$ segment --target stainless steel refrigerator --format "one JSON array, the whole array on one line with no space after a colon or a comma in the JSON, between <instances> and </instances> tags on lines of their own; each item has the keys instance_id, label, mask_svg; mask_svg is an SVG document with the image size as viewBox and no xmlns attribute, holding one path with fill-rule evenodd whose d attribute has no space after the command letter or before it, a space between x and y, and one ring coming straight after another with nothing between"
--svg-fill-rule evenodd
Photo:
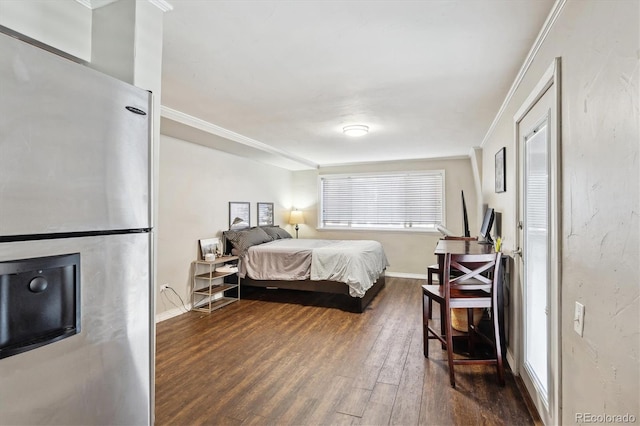
<instances>
[{"instance_id":1,"label":"stainless steel refrigerator","mask_svg":"<svg viewBox=\"0 0 640 426\"><path fill-rule=\"evenodd\" d=\"M143 425L152 423L154 335L152 277L152 241L150 107L150 93L14 38L0 33L0 424L76 424Z\"/></svg>"}]
</instances>

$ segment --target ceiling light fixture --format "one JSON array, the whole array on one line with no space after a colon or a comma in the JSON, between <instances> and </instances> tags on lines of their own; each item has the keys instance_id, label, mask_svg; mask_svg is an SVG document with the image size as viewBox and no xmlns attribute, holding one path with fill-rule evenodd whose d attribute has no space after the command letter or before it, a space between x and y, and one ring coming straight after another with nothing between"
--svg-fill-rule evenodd
<instances>
[{"instance_id":1,"label":"ceiling light fixture","mask_svg":"<svg viewBox=\"0 0 640 426\"><path fill-rule=\"evenodd\" d=\"M354 137L366 135L369 131L369 127L365 125L351 125L343 127L343 133L348 136L352 136Z\"/></svg>"}]
</instances>

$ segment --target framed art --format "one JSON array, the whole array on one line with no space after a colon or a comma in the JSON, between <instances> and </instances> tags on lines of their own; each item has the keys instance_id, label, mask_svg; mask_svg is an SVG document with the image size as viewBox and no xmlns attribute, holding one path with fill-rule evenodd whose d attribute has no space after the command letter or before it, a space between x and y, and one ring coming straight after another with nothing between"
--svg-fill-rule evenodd
<instances>
[{"instance_id":1,"label":"framed art","mask_svg":"<svg viewBox=\"0 0 640 426\"><path fill-rule=\"evenodd\" d=\"M205 260L205 254L216 254L219 248L218 246L220 241L219 238L211 238L207 239L199 239L200 251L200 260Z\"/></svg>"},{"instance_id":2,"label":"framed art","mask_svg":"<svg viewBox=\"0 0 640 426\"><path fill-rule=\"evenodd\" d=\"M264 202L257 202L258 220L258 226L273 225L274 223L274 203Z\"/></svg>"},{"instance_id":3,"label":"framed art","mask_svg":"<svg viewBox=\"0 0 640 426\"><path fill-rule=\"evenodd\" d=\"M495 193L501 193L506 191L506 149L507 148L503 147L496 153L495 158Z\"/></svg>"},{"instance_id":4,"label":"framed art","mask_svg":"<svg viewBox=\"0 0 640 426\"><path fill-rule=\"evenodd\" d=\"M238 229L250 227L250 202L229 202L229 229Z\"/></svg>"}]
</instances>

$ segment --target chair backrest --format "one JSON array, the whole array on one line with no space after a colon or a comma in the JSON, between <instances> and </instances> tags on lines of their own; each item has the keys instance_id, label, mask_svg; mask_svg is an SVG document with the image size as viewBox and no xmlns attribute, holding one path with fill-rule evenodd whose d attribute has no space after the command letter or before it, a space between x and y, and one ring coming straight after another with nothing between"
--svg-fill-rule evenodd
<instances>
[{"instance_id":1,"label":"chair backrest","mask_svg":"<svg viewBox=\"0 0 640 426\"><path fill-rule=\"evenodd\" d=\"M444 273L444 282L448 289L473 290L483 290L491 292L494 284L499 280L501 264L500 259L502 253L491 253L489 254L449 254L445 256Z\"/></svg>"}]
</instances>

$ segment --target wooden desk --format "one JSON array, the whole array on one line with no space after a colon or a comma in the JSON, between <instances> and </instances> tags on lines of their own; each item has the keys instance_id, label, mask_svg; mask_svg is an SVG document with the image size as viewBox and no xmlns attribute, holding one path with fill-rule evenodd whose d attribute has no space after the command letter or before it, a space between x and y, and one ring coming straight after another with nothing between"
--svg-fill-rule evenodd
<instances>
[{"instance_id":1,"label":"wooden desk","mask_svg":"<svg viewBox=\"0 0 640 426\"><path fill-rule=\"evenodd\" d=\"M487 254L494 253L494 247L490 244L483 244L477 241L449 240L439 240L434 251L438 258L439 270L439 282L443 283L443 275L445 256L447 254ZM501 258L502 267L501 275L497 289L498 317L500 336L503 348L503 354L506 355L505 325L504 324L504 283L507 261L508 257L503 254Z\"/></svg>"}]
</instances>

